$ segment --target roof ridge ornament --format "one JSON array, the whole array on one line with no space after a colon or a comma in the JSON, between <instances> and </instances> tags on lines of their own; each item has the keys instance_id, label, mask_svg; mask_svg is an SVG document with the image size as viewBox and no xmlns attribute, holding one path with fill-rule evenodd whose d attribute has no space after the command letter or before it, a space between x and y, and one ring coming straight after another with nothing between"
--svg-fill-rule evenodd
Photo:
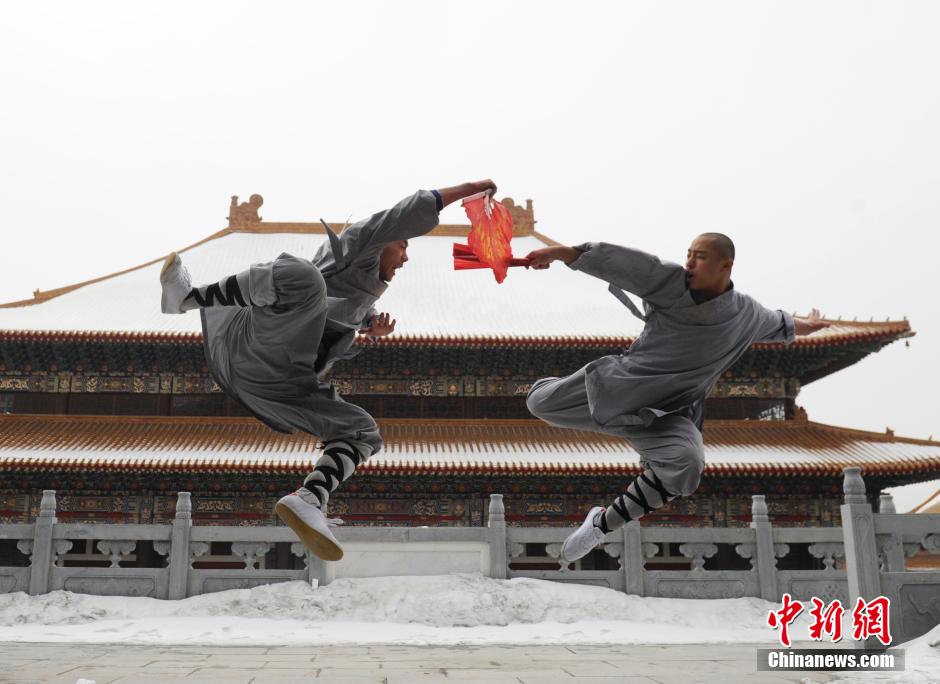
<instances>
[{"instance_id":1,"label":"roof ridge ornament","mask_svg":"<svg viewBox=\"0 0 940 684\"><path fill-rule=\"evenodd\" d=\"M529 199L525 200L525 207L516 205L514 200L510 197L505 197L500 202L509 212L512 219L513 227L513 236L517 236L532 235L535 231L535 225L537 222L534 217L533 200Z\"/></svg>"},{"instance_id":2,"label":"roof ridge ornament","mask_svg":"<svg viewBox=\"0 0 940 684\"><path fill-rule=\"evenodd\" d=\"M238 203L238 195L231 196L229 215L227 218L229 222L228 228L232 229L261 223L261 218L258 211L263 204L263 197L259 194L252 194L247 202Z\"/></svg>"}]
</instances>

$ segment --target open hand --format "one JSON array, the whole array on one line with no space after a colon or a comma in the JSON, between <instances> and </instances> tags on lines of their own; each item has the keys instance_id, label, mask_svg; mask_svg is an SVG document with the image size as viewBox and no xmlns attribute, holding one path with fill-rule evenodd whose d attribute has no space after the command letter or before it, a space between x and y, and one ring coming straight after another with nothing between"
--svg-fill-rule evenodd
<instances>
[{"instance_id":1,"label":"open hand","mask_svg":"<svg viewBox=\"0 0 940 684\"><path fill-rule=\"evenodd\" d=\"M830 327L830 323L823 320L818 309L813 308L807 318L794 317L795 331L796 335L808 335L822 329Z\"/></svg>"},{"instance_id":2,"label":"open hand","mask_svg":"<svg viewBox=\"0 0 940 684\"><path fill-rule=\"evenodd\" d=\"M369 337L377 337L389 335L390 333L394 332L396 320L390 318L390 314L386 313L379 313L371 318L368 327L360 329L358 332Z\"/></svg>"},{"instance_id":3,"label":"open hand","mask_svg":"<svg viewBox=\"0 0 940 684\"><path fill-rule=\"evenodd\" d=\"M830 323L823 321L819 309L813 308L807 318L805 319L807 324L815 330L818 330L830 327Z\"/></svg>"}]
</instances>

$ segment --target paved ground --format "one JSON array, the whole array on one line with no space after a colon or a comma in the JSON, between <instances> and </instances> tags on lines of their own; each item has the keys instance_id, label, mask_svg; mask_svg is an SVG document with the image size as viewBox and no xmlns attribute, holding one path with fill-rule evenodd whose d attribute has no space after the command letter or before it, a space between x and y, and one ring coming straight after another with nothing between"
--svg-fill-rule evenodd
<instances>
[{"instance_id":1,"label":"paved ground","mask_svg":"<svg viewBox=\"0 0 940 684\"><path fill-rule=\"evenodd\" d=\"M252 684L316 681L357 684L417 684L421 682L439 682L537 684L614 684L691 684L695 682L734 684L749 682L828 682L834 677L823 673L756 673L756 646L692 645L660 646L500 646L469 647L373 646L277 647L135 646L120 644L64 644L0 643L0 682L22 684L43 683L58 684L92 680L97 684L143 682L149 684L158 682Z\"/></svg>"}]
</instances>

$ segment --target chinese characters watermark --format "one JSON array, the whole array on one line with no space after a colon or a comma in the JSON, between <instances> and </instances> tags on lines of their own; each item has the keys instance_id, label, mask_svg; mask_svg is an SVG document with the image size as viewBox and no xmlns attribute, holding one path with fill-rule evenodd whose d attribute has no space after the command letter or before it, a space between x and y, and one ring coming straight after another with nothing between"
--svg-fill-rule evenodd
<instances>
[{"instance_id":1,"label":"chinese characters watermark","mask_svg":"<svg viewBox=\"0 0 940 684\"><path fill-rule=\"evenodd\" d=\"M853 625L852 638L858 642L872 637L877 638L883 645L888 646L892 643L889 624L890 598L881 596L866 602L859 596L852 614ZM809 628L810 640L821 641L827 636L835 644L843 639L843 617L845 610L838 598L827 605L817 597L811 597L812 607L808 614L814 619ZM767 625L778 630L781 645L791 647L789 627L804 610L805 605L785 592L780 610L771 611L767 616Z\"/></svg>"}]
</instances>

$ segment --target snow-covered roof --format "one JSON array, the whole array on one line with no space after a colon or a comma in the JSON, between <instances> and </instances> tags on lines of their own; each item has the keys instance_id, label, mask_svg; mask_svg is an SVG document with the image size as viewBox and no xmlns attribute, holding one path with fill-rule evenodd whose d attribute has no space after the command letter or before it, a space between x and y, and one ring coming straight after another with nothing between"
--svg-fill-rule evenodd
<instances>
[{"instance_id":1,"label":"snow-covered roof","mask_svg":"<svg viewBox=\"0 0 940 684\"><path fill-rule=\"evenodd\" d=\"M377 306L397 318L397 333L406 336L498 336L513 332L521 336L546 337L572 335L630 337L641 329L623 306L607 293L602 282L576 276L560 265L539 274L515 267L501 286L489 270L453 271L452 245L465 239L434 234L410 241L408 263L400 270ZM201 332L198 310L181 315L163 315L160 310L159 272L162 264L159 260L120 274L85 285L34 305L0 309L0 329L40 331L69 330L193 335ZM293 233L230 232L180 252L195 284L214 282L253 263L271 261L283 252L310 258L325 239L323 232ZM523 255L546 244L533 235L513 239L514 253Z\"/></svg>"},{"instance_id":2,"label":"snow-covered roof","mask_svg":"<svg viewBox=\"0 0 940 684\"><path fill-rule=\"evenodd\" d=\"M642 326L607 290L601 281L572 272L561 264L537 273L513 267L503 284L496 283L490 270L453 271L452 244L466 241L467 226L441 226L431 234L409 242L409 263L400 270L377 306L398 320L396 334L382 341L387 344L502 338L510 343L531 340L624 341L636 337ZM164 315L159 311L161 257L146 264L79 284L37 294L34 299L0 306L0 333L1 337L96 336L119 338L198 339L201 335L199 315L195 310L182 315ZM282 252L311 257L326 237L321 226L310 224L260 224L250 230L225 229L180 252L195 284L211 283L255 263L273 260ZM797 343L812 345L838 343L856 338L906 336L911 328L906 321L879 323L834 322L832 327ZM513 253L521 256L552 242L536 232L513 238Z\"/></svg>"},{"instance_id":3,"label":"snow-covered roof","mask_svg":"<svg viewBox=\"0 0 940 684\"><path fill-rule=\"evenodd\" d=\"M245 470L304 471L316 461L317 439L307 434L278 434L251 418L12 415L0 416L0 467L70 469L99 467L138 470ZM364 470L375 473L420 473L527 472L612 474L637 471L638 455L625 440L607 435L555 428L535 420L378 420L386 447L368 461ZM705 428L707 474L815 474L838 475L845 466L861 466L867 474L940 473L940 443L845 429L799 420L783 421L710 421Z\"/></svg>"}]
</instances>

